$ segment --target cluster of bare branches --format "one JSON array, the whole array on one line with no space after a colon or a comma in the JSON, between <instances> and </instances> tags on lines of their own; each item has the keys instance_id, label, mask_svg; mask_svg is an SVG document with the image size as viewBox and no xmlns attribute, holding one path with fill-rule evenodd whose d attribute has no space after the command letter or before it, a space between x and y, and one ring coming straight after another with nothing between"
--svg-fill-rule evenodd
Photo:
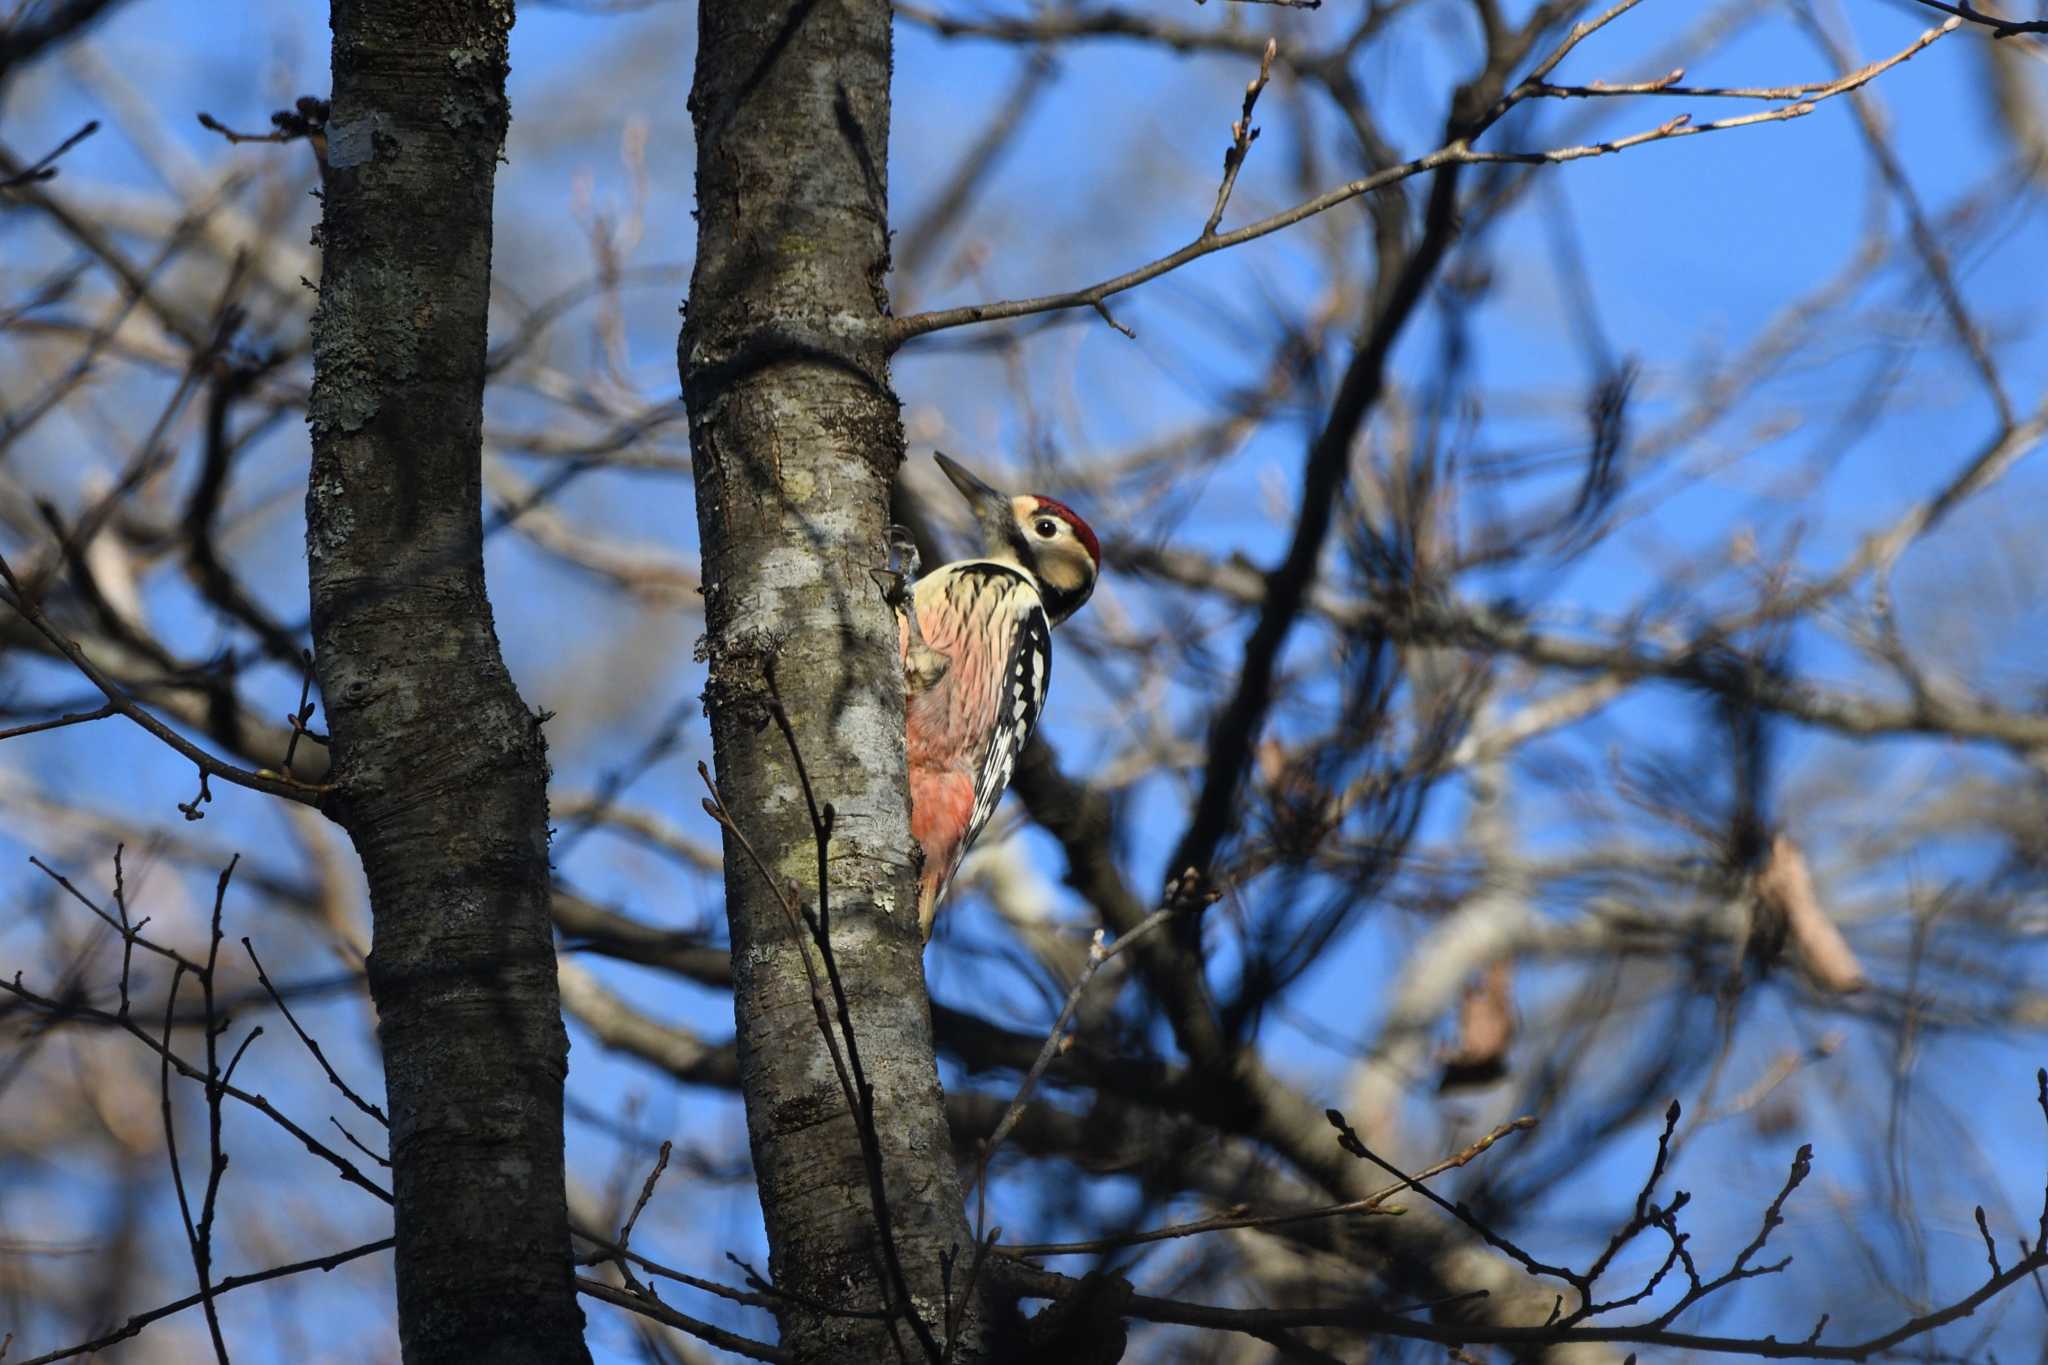
<instances>
[{"instance_id":1,"label":"cluster of bare branches","mask_svg":"<svg viewBox=\"0 0 2048 1365\"><path fill-rule=\"evenodd\" d=\"M216 1300L230 1291L314 1270L325 1271L391 1247L390 1237L260 1271L223 1277L215 1274L217 1219L230 1158L223 1139L223 1114L229 1100L259 1114L293 1143L329 1166L342 1180L388 1205L392 1196L350 1158L286 1115L264 1096L234 1083L241 1061L264 1031L262 1024L247 1027L223 1063L223 1044L235 1021L233 1011L225 1007L220 955L224 909L236 863L231 859L216 881L203 960L143 932L151 920L131 915L121 847L114 849L111 911L38 859L34 865L72 901L90 911L119 941L119 966L112 999L82 972L96 954L89 951L72 974L41 993L18 972L0 983L18 1027L34 1041L67 1029L113 1030L140 1043L156 1060L162 1143L183 1235L198 1291L129 1316L119 1325L73 1344L29 1358L36 1365L103 1352L161 1319L199 1305L215 1359L229 1360ZM295 1032L337 1093L380 1127L389 1127L384 1112L341 1078L264 972L250 938L241 940L261 992ZM207 1139L204 1181L191 1194L177 1138L181 1082L198 1087L204 1107ZM331 1115L329 1121L360 1154L378 1167L390 1165ZM189 976L199 991L198 1013L180 1012L180 989ZM197 1033L198 1061L178 1050L178 1033ZM168 966L169 979L135 969L137 956ZM161 992L161 1009L138 1010L136 995Z\"/></svg>"},{"instance_id":2,"label":"cluster of bare branches","mask_svg":"<svg viewBox=\"0 0 2048 1365\"><path fill-rule=\"evenodd\" d=\"M895 1233L914 1190L883 1130L843 947L842 794L811 781L812 717L767 696L810 842L768 846L701 761L703 577L681 508L693 464L672 359L686 235L685 7L609 6L590 56L556 57L507 144L480 481L497 628L553 751L552 915L572 1053L569 1210L593 1342L653 1360L796 1359L774 1336L791 1314L882 1323L906 1360L1003 1359L1622 1361L1631 1352L1806 1359L1983 1359L2047 1332L2048 1205L2031 1210L2048 1089L2038 942L2048 888L2048 715L2039 696L2035 453L2048 435L2048 367L2016 258L2039 243L2042 22L1925 0L1933 26L1815 4L1316 3L997 6L902 0L898 31L896 312L862 340L892 354L912 454L893 511L936 564L960 531L918 456L927 446L983 450L1102 529L1109 574L1089 613L1065 628L1053 707L927 956L949 1161L968 1193L966 1237L937 1268L906 1262ZM269 1330L265 1295L384 1304L396 1116L378 1103L365 889L342 837L299 540L320 244L307 237L332 152L312 67L261 91L144 87L112 5L71 0L0 21L0 89L53 112L0 138L0 836L35 858L0 935L0 1329L31 1364L108 1351L144 1332L219 1361ZM855 1149L876 1281L827 1303L765 1271L731 995L750 963L718 914L721 838L772 891L803 973L832 1123ZM1644 325L1705 291L1629 292L1669 267L1686 157L1702 186L1779 220L1766 162L1828 167L1840 189L1770 305ZM919 76L967 61L1010 80L964 121ZM1994 119L1931 103L1982 68ZM95 158L115 141L148 171L142 190ZM1591 174L1641 227L1575 198ZM1704 227L1689 259L1735 290ZM358 1355L390 1354L390 1327L370 1313ZM251 1046L275 1016L303 1047ZM79 872L116 851L104 896ZM1938 123L1955 156L1915 154Z\"/></svg>"},{"instance_id":3,"label":"cluster of bare branches","mask_svg":"<svg viewBox=\"0 0 2048 1365\"><path fill-rule=\"evenodd\" d=\"M1859 1342L1822 1343L1829 1313L1799 1342L1714 1336L1670 1330L1681 1314L1732 1283L1785 1272L1792 1257L1758 1263L1790 1197L1812 1171L1813 1149L1803 1145L1752 1239L1720 1274L1703 1278L1676 1217L1692 1200L1685 1190L1655 1203L1683 1111L1674 1099L1632 1213L1583 1272L1544 1262L1424 1182L1470 1163L1504 1139L1537 1126L1527 1115L1502 1125L1428 1168L1409 1175L1372 1151L1337 1109L1326 1114L1342 1150L1396 1178L1364 1199L1283 1213L1236 1214L1076 1243L998 1247L1002 1233L977 1219L976 1247L959 1292L964 1300L983 1273L1019 1296L1068 1303L1085 1285L1039 1267L1039 1260L1244 1229L1278 1229L1364 1215L1403 1215L1394 1198L1412 1191L1531 1273L1567 1284L1575 1307L1559 1292L1546 1323L1517 1328L1458 1325L1416 1316L1485 1298L1485 1289L1395 1312L1376 1306L1327 1309L1223 1309L1121 1290L1112 1299L1116 1316L1244 1334L1276 1346L1290 1359L1335 1360L1297 1340L1293 1328L1350 1328L1450 1346L1497 1345L1523 1350L1588 1342L1654 1345L1769 1358L1861 1360L1969 1314L2005 1289L2048 1268L2048 1184L2035 1238L2018 1237L2015 1263L2003 1266L1981 1204L1974 1214L1991 1275L1971 1293ZM147 936L148 919L130 917L121 849L115 849L111 912L40 860L37 869L115 933L121 948L114 1007L106 1009L77 978L44 995L16 977L0 984L39 1036L71 1024L124 1032L157 1058L164 1149L199 1290L142 1312L90 1339L29 1358L40 1365L104 1351L162 1319L199 1305L218 1359L229 1358L214 1301L220 1294L310 1271L325 1271L390 1248L388 1238L253 1273L213 1277L213 1231L228 1157L222 1142L222 1110L229 1099L252 1109L351 1184L388 1204L390 1197L344 1154L322 1142L262 1097L234 1084L235 1071L264 1028L248 1028L222 1066L220 1045L233 1023L217 997L223 912L235 866L232 860L216 881L204 962ZM580 1278L581 1291L749 1359L783 1361L788 1354L672 1308L634 1270L743 1305L770 1308L786 1296L740 1260L751 1288L737 1288L669 1267L630 1250L631 1236L673 1154L666 1140L615 1238L578 1230L592 1249L581 1260L614 1269L622 1284ZM833 1056L856 1131L869 1155L875 1223L886 1247L890 1227L871 1101L831 950L829 902L807 911L787 891L789 908L824 967L813 994L819 1032ZM1184 884L1131 933L1106 946L1100 930L1056 1024L980 1152L977 1185L1061 1044L1084 991L1100 969L1173 915L1199 913L1206 898ZM174 1077L199 1087L207 1116L208 1172L195 1216L178 1152ZM267 975L249 938L241 941L260 989L305 1047L334 1091L360 1114L387 1129L388 1117L340 1076ZM817 1312L901 1319L933 1365L949 1360L955 1322L949 1308L940 1337L919 1316L898 1269L885 1306L874 1310L806 1303ZM1653 1229L1666 1237L1669 1251L1637 1291L1602 1300L1595 1287L1629 1243ZM1683 1272L1685 1291L1652 1319L1630 1325L1585 1324L1649 1299L1674 1268ZM134 972L136 952L170 965L160 1024L153 1032L135 1008L134 995L158 984ZM828 858L833 818L831 803L812 806L818 855ZM1026 1349L1050 1349L1054 1332L1073 1329L1070 1319L1050 1312ZM197 1031L204 1061L188 1061L172 1044L177 1030ZM328 1120L352 1147L377 1166L390 1165L331 1114ZM199 987L199 1013L179 1014L179 987L188 975ZM730 829L729 818L705 769L707 811ZM2036 1073L2037 1102L2048 1123L2048 1068ZM777 723L802 769L793 726L778 706Z\"/></svg>"}]
</instances>

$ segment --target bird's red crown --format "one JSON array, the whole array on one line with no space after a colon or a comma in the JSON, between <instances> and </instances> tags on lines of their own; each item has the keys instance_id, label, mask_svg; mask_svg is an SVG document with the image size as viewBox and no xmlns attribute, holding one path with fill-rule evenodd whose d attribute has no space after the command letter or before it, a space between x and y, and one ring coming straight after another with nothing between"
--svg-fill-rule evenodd
<instances>
[{"instance_id":1,"label":"bird's red crown","mask_svg":"<svg viewBox=\"0 0 2048 1365\"><path fill-rule=\"evenodd\" d=\"M1102 559L1098 539L1090 526L1072 509L1063 503L1041 495L1037 497L1037 511L1050 514L1063 520L1072 528L1077 538L1089 552L1092 560L1099 568Z\"/></svg>"}]
</instances>

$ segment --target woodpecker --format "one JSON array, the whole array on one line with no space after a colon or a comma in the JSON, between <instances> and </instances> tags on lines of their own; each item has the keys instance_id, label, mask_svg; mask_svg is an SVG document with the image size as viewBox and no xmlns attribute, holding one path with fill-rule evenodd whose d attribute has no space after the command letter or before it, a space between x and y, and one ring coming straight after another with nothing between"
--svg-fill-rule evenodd
<instances>
[{"instance_id":1,"label":"woodpecker","mask_svg":"<svg viewBox=\"0 0 2048 1365\"><path fill-rule=\"evenodd\" d=\"M982 556L945 564L919 579L906 612L899 606L899 636L908 690L907 729L912 831L923 853L919 906L920 931L928 942L936 912L961 861L996 809L1043 708L1051 673L1050 633L1087 601L1100 573L1100 548L1094 532L1069 506L1041 495L1004 495L943 454L935 454L939 466L970 505L981 543Z\"/></svg>"}]
</instances>

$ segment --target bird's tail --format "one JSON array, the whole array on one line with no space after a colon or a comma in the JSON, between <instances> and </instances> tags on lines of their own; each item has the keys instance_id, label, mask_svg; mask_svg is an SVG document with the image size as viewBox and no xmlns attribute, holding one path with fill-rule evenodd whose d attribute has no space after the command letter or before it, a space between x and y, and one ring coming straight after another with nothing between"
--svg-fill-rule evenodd
<instances>
[{"instance_id":1,"label":"bird's tail","mask_svg":"<svg viewBox=\"0 0 2048 1365\"><path fill-rule=\"evenodd\" d=\"M947 890L947 869L941 866L928 865L920 877L918 914L922 941L928 943L931 936L936 914Z\"/></svg>"}]
</instances>

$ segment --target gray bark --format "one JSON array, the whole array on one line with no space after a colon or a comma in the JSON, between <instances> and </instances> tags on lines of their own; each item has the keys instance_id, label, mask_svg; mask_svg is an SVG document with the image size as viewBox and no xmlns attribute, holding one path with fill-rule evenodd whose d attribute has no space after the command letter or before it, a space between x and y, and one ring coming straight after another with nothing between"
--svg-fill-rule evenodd
<instances>
[{"instance_id":1,"label":"gray bark","mask_svg":"<svg viewBox=\"0 0 2048 1365\"><path fill-rule=\"evenodd\" d=\"M406 1362L587 1362L574 1288L564 1190L562 1096L567 1061L550 934L545 741L503 665L484 584L481 526L481 427L494 168L504 141L510 0L336 0L323 271L314 328L313 459L306 507L316 663L332 737L336 792L325 809L347 829L366 868L375 924L368 979L378 1012L389 1105L400 1339Z\"/></svg>"},{"instance_id":2,"label":"gray bark","mask_svg":"<svg viewBox=\"0 0 2048 1365\"><path fill-rule=\"evenodd\" d=\"M735 823L805 906L818 903L812 828L788 747L763 710L771 667L817 795L838 812L831 848L831 936L874 1099L889 1217L914 1305L936 1335L944 1332L941 1260L968 1245L932 1049L908 823L901 677L894 620L868 573L882 561L889 491L904 449L882 331L888 258L886 182L891 38L888 0L787 0L741 5L705 0L691 106L698 139L699 249L678 359L689 411L704 564L710 711L721 790ZM887 1303L887 1273L854 1122L815 1020L799 945L776 894L729 833L724 849L741 1079L774 1276L780 1286L833 1305L876 1311ZM782 1313L783 1340L800 1361L917 1358L918 1344L906 1327L791 1308ZM978 1330L970 1313L955 1359L972 1359Z\"/></svg>"}]
</instances>

